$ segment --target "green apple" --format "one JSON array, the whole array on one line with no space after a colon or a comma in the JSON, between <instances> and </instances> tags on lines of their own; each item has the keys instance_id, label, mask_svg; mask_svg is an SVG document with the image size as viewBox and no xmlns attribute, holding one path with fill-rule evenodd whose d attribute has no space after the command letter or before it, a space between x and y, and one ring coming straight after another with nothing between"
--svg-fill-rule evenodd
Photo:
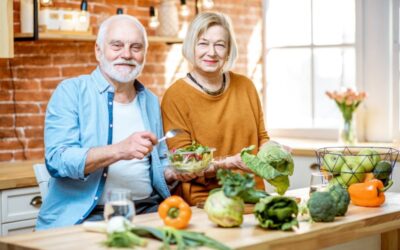
<instances>
[{"instance_id":1,"label":"green apple","mask_svg":"<svg viewBox=\"0 0 400 250\"><path fill-rule=\"evenodd\" d=\"M368 165L372 164L372 168L369 166L366 169L367 172L369 172L381 161L381 157L379 153L375 150L370 148L365 148L361 150L360 150L358 154L360 157L369 159L368 161L364 159L363 162Z\"/></svg>"},{"instance_id":2,"label":"green apple","mask_svg":"<svg viewBox=\"0 0 400 250\"><path fill-rule=\"evenodd\" d=\"M358 168L358 167L360 164L360 158L358 156L354 155L345 155L347 156L343 156L344 162L343 166L344 165L348 166L350 168L355 169L353 168Z\"/></svg>"},{"instance_id":3,"label":"green apple","mask_svg":"<svg viewBox=\"0 0 400 250\"><path fill-rule=\"evenodd\" d=\"M321 169L324 170L328 171L336 175L340 174L340 171L344 161L342 157L339 153L328 153L324 155L323 159L323 163Z\"/></svg>"},{"instance_id":4,"label":"green apple","mask_svg":"<svg viewBox=\"0 0 400 250\"><path fill-rule=\"evenodd\" d=\"M335 185L339 185L346 189L347 189L347 186L342 177L340 175L335 177L330 181L329 182L328 186L330 187Z\"/></svg>"},{"instance_id":5,"label":"green apple","mask_svg":"<svg viewBox=\"0 0 400 250\"><path fill-rule=\"evenodd\" d=\"M349 186L352 184L360 182L363 182L365 178L365 168L362 166L358 164L356 165L358 166L349 166L346 164L345 163L342 167L341 172L341 176L343 180L344 183L348 186Z\"/></svg>"}]
</instances>

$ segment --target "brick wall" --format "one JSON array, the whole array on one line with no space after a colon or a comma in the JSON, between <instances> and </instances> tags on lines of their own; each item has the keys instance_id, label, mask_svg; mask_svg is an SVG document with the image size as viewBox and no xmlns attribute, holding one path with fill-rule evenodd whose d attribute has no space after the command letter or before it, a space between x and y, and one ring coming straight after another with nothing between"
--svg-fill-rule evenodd
<instances>
[{"instance_id":1,"label":"brick wall","mask_svg":"<svg viewBox=\"0 0 400 250\"><path fill-rule=\"evenodd\" d=\"M15 42L15 57L11 59L0 59L0 161L42 159L44 154L43 132L44 118L47 103L54 89L61 80L77 75L90 73L97 65L94 55L94 42L58 41L41 41ZM253 79L257 87L261 92L261 31L262 11L261 0L214 0L215 5L213 10L224 12L232 18L236 33L240 55L234 71L247 75ZM140 79L143 83L161 98L165 90L175 79L183 76L187 71L187 65L181 55L181 44L169 45L162 43L150 43L146 64ZM116 8L120 7L124 9L124 13L134 15L140 19L147 28L148 20L148 6L153 5L157 6L160 1L150 0L88 0L93 30L97 32L98 24L108 16L115 13ZM81 0L53 0L55 7L70 8L79 8ZM14 31L19 33L19 0L14 0ZM194 12L193 1L187 2ZM154 35L154 30L148 30L149 35ZM188 17L185 21L189 21L193 17Z\"/></svg>"}]
</instances>

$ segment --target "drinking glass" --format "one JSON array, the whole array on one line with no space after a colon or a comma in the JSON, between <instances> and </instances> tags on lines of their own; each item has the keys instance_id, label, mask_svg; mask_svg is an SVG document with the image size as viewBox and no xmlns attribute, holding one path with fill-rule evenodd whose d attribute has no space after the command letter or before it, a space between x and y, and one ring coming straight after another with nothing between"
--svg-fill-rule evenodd
<instances>
[{"instance_id":1,"label":"drinking glass","mask_svg":"<svg viewBox=\"0 0 400 250\"><path fill-rule=\"evenodd\" d=\"M104 217L106 221L115 216L122 216L132 222L135 214L135 206L132 200L132 195L130 191L126 189L113 189L106 194L106 203L104 209Z\"/></svg>"},{"instance_id":2,"label":"drinking glass","mask_svg":"<svg viewBox=\"0 0 400 250\"><path fill-rule=\"evenodd\" d=\"M313 192L320 191L324 191L327 187L329 183L329 181L333 179L333 177L332 173L325 171L321 172L313 172L311 173L310 186L310 190L309 192L310 196Z\"/></svg>"}]
</instances>

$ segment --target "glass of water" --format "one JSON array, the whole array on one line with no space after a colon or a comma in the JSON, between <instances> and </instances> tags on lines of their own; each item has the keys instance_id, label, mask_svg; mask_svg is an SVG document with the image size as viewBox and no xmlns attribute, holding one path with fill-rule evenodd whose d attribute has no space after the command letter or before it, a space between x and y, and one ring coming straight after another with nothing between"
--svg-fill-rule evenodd
<instances>
[{"instance_id":1,"label":"glass of water","mask_svg":"<svg viewBox=\"0 0 400 250\"><path fill-rule=\"evenodd\" d=\"M106 203L104 209L104 218L107 222L111 218L117 216L122 216L132 222L135 215L135 208L134 204L132 200L132 195L130 190L124 189L113 189L106 194Z\"/></svg>"},{"instance_id":2,"label":"glass of water","mask_svg":"<svg viewBox=\"0 0 400 250\"><path fill-rule=\"evenodd\" d=\"M313 172L311 173L310 184L310 190L309 192L310 196L313 192L320 191L324 191L327 189L329 182L329 181L333 179L333 177L332 173L325 171L321 172Z\"/></svg>"}]
</instances>

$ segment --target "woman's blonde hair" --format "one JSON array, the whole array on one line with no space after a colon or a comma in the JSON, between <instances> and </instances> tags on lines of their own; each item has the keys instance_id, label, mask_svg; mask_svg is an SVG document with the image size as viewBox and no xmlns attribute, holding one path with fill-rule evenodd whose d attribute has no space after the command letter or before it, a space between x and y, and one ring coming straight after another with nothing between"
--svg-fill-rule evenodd
<instances>
[{"instance_id":1,"label":"woman's blonde hair","mask_svg":"<svg viewBox=\"0 0 400 250\"><path fill-rule=\"evenodd\" d=\"M234 31L229 17L221 13L209 12L203 12L196 16L196 17L191 23L189 27L185 38L183 42L182 52L187 61L193 65L195 64L195 58L194 53L196 44L203 33L211 27L217 25L221 26L227 31L229 39L228 44L229 52L227 61L224 66L223 71L225 72L231 69L235 63L238 54L236 41Z\"/></svg>"}]
</instances>

